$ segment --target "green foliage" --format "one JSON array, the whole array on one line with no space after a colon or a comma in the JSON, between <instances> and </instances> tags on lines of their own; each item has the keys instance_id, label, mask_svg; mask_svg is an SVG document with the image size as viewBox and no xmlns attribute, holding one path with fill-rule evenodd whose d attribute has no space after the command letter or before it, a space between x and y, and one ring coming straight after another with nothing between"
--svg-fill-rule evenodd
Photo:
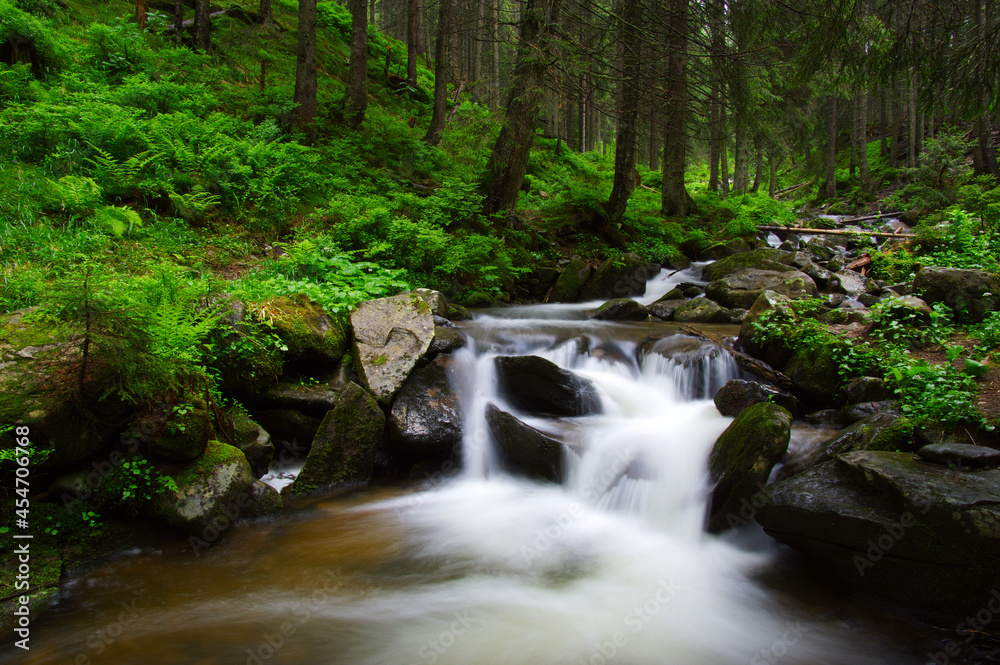
<instances>
[{"instance_id":1,"label":"green foliage","mask_svg":"<svg viewBox=\"0 0 1000 665\"><path fill-rule=\"evenodd\" d=\"M966 156L971 145L960 132L944 132L935 137L928 138L924 143L919 165L915 168L902 168L902 174L909 183L884 201L884 205L897 210L914 209L926 212L942 209L957 202L960 192L970 179L972 171Z\"/></svg>"},{"instance_id":2,"label":"green foliage","mask_svg":"<svg viewBox=\"0 0 1000 665\"><path fill-rule=\"evenodd\" d=\"M941 303L935 304L929 316L921 313L911 307L901 305L897 299L888 299L874 305L871 309L870 320L872 324L872 329L869 334L873 340L887 343L919 348L926 345L941 344L954 332L951 309Z\"/></svg>"},{"instance_id":3,"label":"green foliage","mask_svg":"<svg viewBox=\"0 0 1000 665\"><path fill-rule=\"evenodd\" d=\"M963 424L971 424L991 429L977 409L974 400L975 390L974 373L956 369L951 363L932 365L923 360L910 361L890 367L886 376L900 400L903 413L918 422L940 424L951 428Z\"/></svg>"},{"instance_id":4,"label":"green foliage","mask_svg":"<svg viewBox=\"0 0 1000 665\"><path fill-rule=\"evenodd\" d=\"M95 498L99 506L123 512L134 517L142 505L152 500L158 495L168 492L177 492L178 488L175 481L169 476L159 473L152 463L140 455L136 454L115 467L104 478L95 493Z\"/></svg>"},{"instance_id":5,"label":"green foliage","mask_svg":"<svg viewBox=\"0 0 1000 665\"><path fill-rule=\"evenodd\" d=\"M59 67L66 56L64 50L59 44L57 37L52 34L51 23L43 21L18 8L8 0L1 0L0 5L0 42L29 49L33 56L32 69L36 75L43 76L52 72Z\"/></svg>"}]
</instances>

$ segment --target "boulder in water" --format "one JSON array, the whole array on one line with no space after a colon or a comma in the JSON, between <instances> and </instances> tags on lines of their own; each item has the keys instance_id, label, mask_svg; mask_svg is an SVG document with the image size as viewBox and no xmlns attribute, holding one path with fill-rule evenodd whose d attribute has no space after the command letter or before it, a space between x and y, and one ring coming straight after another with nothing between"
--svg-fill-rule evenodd
<instances>
[{"instance_id":1,"label":"boulder in water","mask_svg":"<svg viewBox=\"0 0 1000 665\"><path fill-rule=\"evenodd\" d=\"M310 444L319 428L322 419L306 415L299 411L290 409L268 409L254 412L254 418L267 432L271 433L274 439L280 441L290 441L305 447Z\"/></svg>"},{"instance_id":2,"label":"boulder in water","mask_svg":"<svg viewBox=\"0 0 1000 665\"><path fill-rule=\"evenodd\" d=\"M715 443L709 461L710 478L713 484L708 530L717 533L741 524L746 519L741 516L742 503L747 502L753 504L754 497L765 485L772 469L785 453L789 444L792 416L787 410L779 406L765 402L753 405L741 412Z\"/></svg>"},{"instance_id":3,"label":"boulder in water","mask_svg":"<svg viewBox=\"0 0 1000 665\"><path fill-rule=\"evenodd\" d=\"M545 435L524 423L512 415L490 404L487 408L486 417L488 426L504 457L504 461L510 469L527 475L557 482L561 481L564 455L563 444Z\"/></svg>"},{"instance_id":4,"label":"boulder in water","mask_svg":"<svg viewBox=\"0 0 1000 665\"><path fill-rule=\"evenodd\" d=\"M601 412L601 399L596 387L588 380L558 366L554 363L538 356L502 356L494 359L501 391L509 402L517 408L532 415L566 417L590 415Z\"/></svg>"},{"instance_id":5,"label":"boulder in water","mask_svg":"<svg viewBox=\"0 0 1000 665\"><path fill-rule=\"evenodd\" d=\"M234 445L241 450L249 463L255 477L259 478L267 473L274 455L274 446L270 434L262 427L241 410L233 409L228 414L233 421Z\"/></svg>"},{"instance_id":6,"label":"boulder in water","mask_svg":"<svg viewBox=\"0 0 1000 665\"><path fill-rule=\"evenodd\" d=\"M793 299L816 297L819 293L815 283L806 273L795 270L782 272L780 271L745 268L729 274L708 284L705 295L725 307L750 309L756 300L764 291L769 290Z\"/></svg>"},{"instance_id":7,"label":"boulder in water","mask_svg":"<svg viewBox=\"0 0 1000 665\"><path fill-rule=\"evenodd\" d=\"M684 304L687 301L683 299L675 299L665 300L661 299L649 306L647 309L651 315L662 320L668 321L673 319L673 316L678 307Z\"/></svg>"},{"instance_id":8,"label":"boulder in water","mask_svg":"<svg viewBox=\"0 0 1000 665\"><path fill-rule=\"evenodd\" d=\"M619 321L645 321L649 319L649 312L644 306L632 299L628 298L616 298L606 302L588 317L596 320Z\"/></svg>"},{"instance_id":9,"label":"boulder in water","mask_svg":"<svg viewBox=\"0 0 1000 665\"><path fill-rule=\"evenodd\" d=\"M583 288L593 273L593 268L586 262L581 259L577 258L572 260L561 272L549 295L549 301L559 303L569 303L578 301Z\"/></svg>"},{"instance_id":10,"label":"boulder in water","mask_svg":"<svg viewBox=\"0 0 1000 665\"><path fill-rule=\"evenodd\" d=\"M793 414L799 411L799 404L797 399L789 393L782 391L774 386L743 379L733 379L726 383L715 395L713 399L719 412L725 416L735 416L748 407L758 403L771 402L781 406Z\"/></svg>"},{"instance_id":11,"label":"boulder in water","mask_svg":"<svg viewBox=\"0 0 1000 665\"><path fill-rule=\"evenodd\" d=\"M760 248L732 255L705 266L702 273L705 280L714 281L741 270L749 268L753 269L783 272L793 271L794 269L791 265L795 257L793 253L776 249Z\"/></svg>"},{"instance_id":12,"label":"boulder in water","mask_svg":"<svg viewBox=\"0 0 1000 665\"><path fill-rule=\"evenodd\" d=\"M722 352L719 346L709 341L690 335L677 333L663 338L646 340L636 349L640 361L643 356L654 354L658 355L677 364L688 367L719 356Z\"/></svg>"},{"instance_id":13,"label":"boulder in water","mask_svg":"<svg viewBox=\"0 0 1000 665\"><path fill-rule=\"evenodd\" d=\"M731 319L731 314L729 310L722 307L711 299L705 298L694 298L683 303L673 311L673 321L696 323L729 323Z\"/></svg>"},{"instance_id":14,"label":"boulder in water","mask_svg":"<svg viewBox=\"0 0 1000 665\"><path fill-rule=\"evenodd\" d=\"M738 343L746 353L763 360L772 366L780 369L792 355L793 351L782 338L776 339L766 339L755 325L765 313L772 312L771 316L777 316L789 321L797 321L798 317L791 305L791 299L772 291L766 291L758 297L742 322L738 339Z\"/></svg>"},{"instance_id":15,"label":"boulder in water","mask_svg":"<svg viewBox=\"0 0 1000 665\"><path fill-rule=\"evenodd\" d=\"M350 319L354 336L356 368L364 384L381 404L388 404L422 356L427 352L435 333L433 317L430 308L422 298L413 294L401 294L396 296L363 302L353 312Z\"/></svg>"},{"instance_id":16,"label":"boulder in water","mask_svg":"<svg viewBox=\"0 0 1000 665\"><path fill-rule=\"evenodd\" d=\"M301 471L289 488L289 494L298 495L363 487L370 482L373 471L377 446L381 440L385 425L385 416L371 395L356 384L352 383L342 392L337 406L326 415L321 424Z\"/></svg>"},{"instance_id":17,"label":"boulder in water","mask_svg":"<svg viewBox=\"0 0 1000 665\"><path fill-rule=\"evenodd\" d=\"M950 466L972 468L990 468L1000 466L1000 451L985 446L956 443L940 443L926 445L917 450L916 454L925 461Z\"/></svg>"},{"instance_id":18,"label":"boulder in water","mask_svg":"<svg viewBox=\"0 0 1000 665\"><path fill-rule=\"evenodd\" d=\"M449 354L456 350L465 346L467 342L465 334L458 329L453 327L436 326L434 332L433 338L427 352L427 357L431 357L441 354Z\"/></svg>"},{"instance_id":19,"label":"boulder in water","mask_svg":"<svg viewBox=\"0 0 1000 665\"><path fill-rule=\"evenodd\" d=\"M430 308L433 315L445 318L448 316L450 306L444 295L440 292L435 290L424 288L416 288L413 292L427 303Z\"/></svg>"},{"instance_id":20,"label":"boulder in water","mask_svg":"<svg viewBox=\"0 0 1000 665\"><path fill-rule=\"evenodd\" d=\"M628 253L608 260L597 270L582 289L580 299L584 301L639 296L645 292L647 280L656 274L659 269L658 265L648 263L636 254Z\"/></svg>"},{"instance_id":21,"label":"boulder in water","mask_svg":"<svg viewBox=\"0 0 1000 665\"><path fill-rule=\"evenodd\" d=\"M403 385L393 402L389 420L390 441L394 450L419 457L440 457L449 455L461 442L463 429L457 396L453 391L449 375L450 361L442 356L425 366L414 371Z\"/></svg>"}]
</instances>

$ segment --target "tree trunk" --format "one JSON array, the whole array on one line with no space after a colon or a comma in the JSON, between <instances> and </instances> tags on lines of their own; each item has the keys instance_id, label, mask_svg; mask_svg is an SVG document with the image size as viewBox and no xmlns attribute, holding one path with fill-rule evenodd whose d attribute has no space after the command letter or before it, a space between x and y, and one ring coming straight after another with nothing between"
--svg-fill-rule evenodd
<instances>
[{"instance_id":1,"label":"tree trunk","mask_svg":"<svg viewBox=\"0 0 1000 665\"><path fill-rule=\"evenodd\" d=\"M407 81L411 87L416 87L417 83L417 62L419 54L419 43L420 27L419 20L420 16L419 5L419 0L407 0Z\"/></svg>"},{"instance_id":2,"label":"tree trunk","mask_svg":"<svg viewBox=\"0 0 1000 665\"><path fill-rule=\"evenodd\" d=\"M835 95L830 95L829 100L828 132L827 139L826 181L825 196L828 200L836 197L836 147L837 125L837 101Z\"/></svg>"},{"instance_id":3,"label":"tree trunk","mask_svg":"<svg viewBox=\"0 0 1000 665\"><path fill-rule=\"evenodd\" d=\"M260 0L259 5L260 21L261 25L267 25L271 22L272 18L271 0Z\"/></svg>"},{"instance_id":4,"label":"tree trunk","mask_svg":"<svg viewBox=\"0 0 1000 665\"><path fill-rule=\"evenodd\" d=\"M916 168L918 156L917 135L917 89L916 74L914 70L911 75L908 98L908 112L907 110L908 119L909 139L907 149L907 160L909 168Z\"/></svg>"},{"instance_id":5,"label":"tree trunk","mask_svg":"<svg viewBox=\"0 0 1000 665\"><path fill-rule=\"evenodd\" d=\"M774 199L777 186L777 178L779 162L779 155L776 150L770 155L769 162L769 175L768 196Z\"/></svg>"},{"instance_id":6,"label":"tree trunk","mask_svg":"<svg viewBox=\"0 0 1000 665\"><path fill-rule=\"evenodd\" d=\"M763 176L764 164L764 154L760 138L758 138L756 149L756 159L753 184L751 189L752 193L758 193Z\"/></svg>"},{"instance_id":7,"label":"tree trunk","mask_svg":"<svg viewBox=\"0 0 1000 665\"><path fill-rule=\"evenodd\" d=\"M903 138L902 123L902 116L903 114L900 101L901 93L899 87L898 81L894 81L892 88L891 112L892 138L890 148L890 167L899 167L901 154L900 150Z\"/></svg>"},{"instance_id":8,"label":"tree trunk","mask_svg":"<svg viewBox=\"0 0 1000 665\"><path fill-rule=\"evenodd\" d=\"M710 94L709 144L709 190L714 191L719 191L719 166L721 135L719 105L720 90L717 82L713 82Z\"/></svg>"},{"instance_id":9,"label":"tree trunk","mask_svg":"<svg viewBox=\"0 0 1000 665\"><path fill-rule=\"evenodd\" d=\"M746 194L749 186L749 170L747 124L745 116L746 110L737 113L736 124L735 151L734 164L734 179L732 189L734 193L742 194Z\"/></svg>"},{"instance_id":10,"label":"tree trunk","mask_svg":"<svg viewBox=\"0 0 1000 665\"><path fill-rule=\"evenodd\" d=\"M296 77L294 94L296 125L311 135L317 110L316 30L317 22L316 0L299 0L298 17L298 43L296 65Z\"/></svg>"},{"instance_id":11,"label":"tree trunk","mask_svg":"<svg viewBox=\"0 0 1000 665\"><path fill-rule=\"evenodd\" d=\"M367 108L367 88L368 30L367 10L365 0L350 0L350 8L352 16L352 27L349 69L347 121L351 127L356 128L360 127L364 120Z\"/></svg>"},{"instance_id":12,"label":"tree trunk","mask_svg":"<svg viewBox=\"0 0 1000 665\"><path fill-rule=\"evenodd\" d=\"M880 152L882 158L890 158L890 166L891 161L888 143L888 136L891 123L887 107L886 90L882 88L880 94L881 129Z\"/></svg>"},{"instance_id":13,"label":"tree trunk","mask_svg":"<svg viewBox=\"0 0 1000 665\"><path fill-rule=\"evenodd\" d=\"M618 125L616 138L615 167L613 186L607 206L609 224L616 226L621 223L634 185L637 154L636 150L640 93L637 78L640 64L638 30L641 19L641 11L637 0L620 0L619 30L620 58L622 70L618 84Z\"/></svg>"},{"instance_id":14,"label":"tree trunk","mask_svg":"<svg viewBox=\"0 0 1000 665\"><path fill-rule=\"evenodd\" d=\"M651 112L649 133L650 131L649 142L649 169L654 171L660 169L660 136L659 117L657 112L654 108Z\"/></svg>"},{"instance_id":15,"label":"tree trunk","mask_svg":"<svg viewBox=\"0 0 1000 665\"><path fill-rule=\"evenodd\" d=\"M868 159L867 122L868 100L867 92L863 87L858 91L857 101L856 124L857 139L857 151L860 183L863 190L869 186L871 177L870 172L870 165Z\"/></svg>"},{"instance_id":16,"label":"tree trunk","mask_svg":"<svg viewBox=\"0 0 1000 665\"><path fill-rule=\"evenodd\" d=\"M859 103L859 99L856 95L851 104L851 118L850 151L849 176L853 179L857 171L858 151L858 129L859 125L858 116L861 114L858 107Z\"/></svg>"},{"instance_id":17,"label":"tree trunk","mask_svg":"<svg viewBox=\"0 0 1000 665\"><path fill-rule=\"evenodd\" d=\"M485 207L487 215L514 210L527 166L538 117L550 51L550 38L559 17L561 0L527 0L521 24L521 32L511 88L506 107L506 118L492 150L486 169L486 185L488 189Z\"/></svg>"},{"instance_id":18,"label":"tree trunk","mask_svg":"<svg viewBox=\"0 0 1000 665\"><path fill-rule=\"evenodd\" d=\"M719 149L720 148L721 193L723 198L727 196L730 190L728 160L728 137L725 131L726 121L726 110L724 105L720 110L720 125L723 129L720 133Z\"/></svg>"},{"instance_id":19,"label":"tree trunk","mask_svg":"<svg viewBox=\"0 0 1000 665\"><path fill-rule=\"evenodd\" d=\"M692 213L696 207L685 187L688 112L687 53L689 0L668 0L667 5L672 22L668 40L667 71L664 130L663 177L661 192L661 215L683 217Z\"/></svg>"},{"instance_id":20,"label":"tree trunk","mask_svg":"<svg viewBox=\"0 0 1000 665\"><path fill-rule=\"evenodd\" d=\"M445 124L447 109L447 90L451 60L449 53L451 42L451 36L452 0L439 0L439 11L437 31L435 45L435 80L433 110L431 121L424 139L430 145L438 145L441 139Z\"/></svg>"},{"instance_id":21,"label":"tree trunk","mask_svg":"<svg viewBox=\"0 0 1000 665\"><path fill-rule=\"evenodd\" d=\"M211 42L211 27L209 15L209 0L196 0L195 5L194 32L194 46L195 50L200 50L206 53L210 50Z\"/></svg>"},{"instance_id":22,"label":"tree trunk","mask_svg":"<svg viewBox=\"0 0 1000 665\"><path fill-rule=\"evenodd\" d=\"M181 42L183 39L184 7L182 0L175 0L174 23L174 38L177 42Z\"/></svg>"},{"instance_id":23,"label":"tree trunk","mask_svg":"<svg viewBox=\"0 0 1000 665\"><path fill-rule=\"evenodd\" d=\"M146 0L136 0L136 20L140 30L145 30L147 25L147 13Z\"/></svg>"}]
</instances>

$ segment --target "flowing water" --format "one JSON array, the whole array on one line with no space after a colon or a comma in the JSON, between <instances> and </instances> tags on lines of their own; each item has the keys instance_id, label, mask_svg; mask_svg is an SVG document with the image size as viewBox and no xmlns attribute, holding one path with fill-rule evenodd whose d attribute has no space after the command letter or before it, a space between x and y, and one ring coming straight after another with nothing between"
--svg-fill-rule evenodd
<instances>
[{"instance_id":1,"label":"flowing water","mask_svg":"<svg viewBox=\"0 0 1000 665\"><path fill-rule=\"evenodd\" d=\"M163 550L135 552L78 576L66 588L60 603L34 625L30 654L7 648L0 655L20 663L285 663L299 665L599 665L604 663L701 665L923 663L879 622L864 617L864 607L808 580L758 534L721 538L705 535L706 461L712 444L731 420L719 415L710 398L716 389L739 372L724 353L695 353L682 362L638 351L643 338L670 335L667 325L601 323L579 320L592 305L511 308L482 315L465 327L473 342L456 353L451 372L461 399L465 428L461 470L430 473L417 487L378 490L314 502L272 522L239 527L196 554L184 542ZM594 382L604 403L602 414L570 419L533 418L515 411L496 390L493 357L514 354L538 354ZM530 481L505 472L483 416L488 402L502 407L567 444L565 481L560 485ZM648 302L694 274L662 275L650 283Z\"/></svg>"}]
</instances>

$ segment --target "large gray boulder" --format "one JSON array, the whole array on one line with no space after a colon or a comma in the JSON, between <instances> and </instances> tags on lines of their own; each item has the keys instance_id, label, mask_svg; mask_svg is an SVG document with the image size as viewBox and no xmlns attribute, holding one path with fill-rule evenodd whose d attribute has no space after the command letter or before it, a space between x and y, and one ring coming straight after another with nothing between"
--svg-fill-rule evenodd
<instances>
[{"instance_id":1,"label":"large gray boulder","mask_svg":"<svg viewBox=\"0 0 1000 665\"><path fill-rule=\"evenodd\" d=\"M242 452L233 446L212 440L198 459L185 463L163 464L159 466L160 472L172 478L177 487L177 492L168 489L154 497L144 510L152 517L194 534L203 534L208 528L220 532L228 528L238 514L250 504L254 477L250 466Z\"/></svg>"},{"instance_id":2,"label":"large gray boulder","mask_svg":"<svg viewBox=\"0 0 1000 665\"><path fill-rule=\"evenodd\" d=\"M554 363L538 356L500 356L495 359L496 372L502 393L511 404L526 413L542 416L570 417L594 414L601 412L601 400L597 389L590 381L559 367Z\"/></svg>"},{"instance_id":3,"label":"large gray boulder","mask_svg":"<svg viewBox=\"0 0 1000 665\"><path fill-rule=\"evenodd\" d=\"M369 483L373 472L376 450L384 432L385 416L372 396L356 384L352 383L342 392L337 406L325 416L314 439L303 468L288 490L292 496L363 487Z\"/></svg>"},{"instance_id":4,"label":"large gray boulder","mask_svg":"<svg viewBox=\"0 0 1000 665\"><path fill-rule=\"evenodd\" d=\"M560 274L549 295L549 302L577 302L584 286L590 278L594 269L584 260L577 258L570 261Z\"/></svg>"},{"instance_id":5,"label":"large gray boulder","mask_svg":"<svg viewBox=\"0 0 1000 665\"><path fill-rule=\"evenodd\" d=\"M177 461L185 461L192 460L202 455L208 444L215 436L211 414L205 409L176 409L171 411L159 435L152 438L149 442L149 450L155 457Z\"/></svg>"},{"instance_id":6,"label":"large gray boulder","mask_svg":"<svg viewBox=\"0 0 1000 665\"><path fill-rule=\"evenodd\" d=\"M458 399L453 389L449 374L450 361L444 357L439 357L426 366L415 370L406 381L393 402L389 420L390 441L394 450L416 456L445 456L452 452L461 442L463 429Z\"/></svg>"},{"instance_id":7,"label":"large gray boulder","mask_svg":"<svg viewBox=\"0 0 1000 665\"><path fill-rule=\"evenodd\" d=\"M319 367L332 367L340 360L347 348L346 336L340 322L327 316L321 307L301 294L273 298L270 302L271 322L276 333L286 345L285 357L287 361L308 363L313 369Z\"/></svg>"},{"instance_id":8,"label":"large gray boulder","mask_svg":"<svg viewBox=\"0 0 1000 665\"><path fill-rule=\"evenodd\" d=\"M770 402L781 406L794 414L799 411L799 402L794 396L774 386L744 379L733 379L728 382L717 391L713 398L715 404L720 413L725 416L735 416L752 405L764 402Z\"/></svg>"},{"instance_id":9,"label":"large gray boulder","mask_svg":"<svg viewBox=\"0 0 1000 665\"><path fill-rule=\"evenodd\" d=\"M694 323L729 323L731 319L731 312L709 298L695 298L685 302L674 309L672 317L674 321Z\"/></svg>"},{"instance_id":10,"label":"large gray boulder","mask_svg":"<svg viewBox=\"0 0 1000 665\"><path fill-rule=\"evenodd\" d=\"M337 402L339 394L345 385L339 382L331 383L326 382L311 384L304 384L298 381L281 381L269 389L252 403L258 410L295 410L309 415L316 418L322 418Z\"/></svg>"},{"instance_id":11,"label":"large gray boulder","mask_svg":"<svg viewBox=\"0 0 1000 665\"><path fill-rule=\"evenodd\" d=\"M769 290L793 299L809 298L818 296L818 289L814 281L806 274L796 270L784 272L749 268L743 268L710 283L706 288L706 296L727 308L736 308L751 309L755 301L764 291Z\"/></svg>"},{"instance_id":12,"label":"large gray boulder","mask_svg":"<svg viewBox=\"0 0 1000 665\"><path fill-rule=\"evenodd\" d=\"M765 485L772 469L785 453L789 444L792 416L786 409L770 403L758 403L742 411L718 439L712 451L709 462L710 479L713 484L708 529L717 533L742 523L741 508L744 501L753 504L754 497Z\"/></svg>"},{"instance_id":13,"label":"large gray boulder","mask_svg":"<svg viewBox=\"0 0 1000 665\"><path fill-rule=\"evenodd\" d=\"M396 296L363 302L352 313L350 318L354 339L356 369L365 386L381 404L389 404L394 396L422 356L427 352L435 333L433 316L430 308L422 298L414 294L401 294Z\"/></svg>"},{"instance_id":14,"label":"large gray boulder","mask_svg":"<svg viewBox=\"0 0 1000 665\"><path fill-rule=\"evenodd\" d=\"M772 366L781 369L794 352L784 339L767 339L754 325L766 314L792 322L797 321L798 317L791 305L791 298L771 291L764 291L757 299L747 313L741 325L738 343L746 353L763 360Z\"/></svg>"},{"instance_id":15,"label":"large gray boulder","mask_svg":"<svg viewBox=\"0 0 1000 665\"><path fill-rule=\"evenodd\" d=\"M936 267L924 267L915 275L912 287L914 292L921 295L928 304L942 303L953 309L961 320L980 323L985 317L987 312L1000 309L1000 279L994 274L981 270L960 269Z\"/></svg>"},{"instance_id":16,"label":"large gray boulder","mask_svg":"<svg viewBox=\"0 0 1000 665\"><path fill-rule=\"evenodd\" d=\"M792 546L866 594L915 609L960 618L975 615L991 598L991 590L1000 587L1000 470L970 470L925 462L910 453L863 451L846 454L769 487L755 517L770 535Z\"/></svg>"},{"instance_id":17,"label":"large gray boulder","mask_svg":"<svg viewBox=\"0 0 1000 665\"><path fill-rule=\"evenodd\" d=\"M857 272L845 269L834 273L830 283L830 288L835 291L856 298L873 290L877 292L873 282L869 279Z\"/></svg>"},{"instance_id":18,"label":"large gray boulder","mask_svg":"<svg viewBox=\"0 0 1000 665\"><path fill-rule=\"evenodd\" d=\"M234 445L241 450L249 463L255 477L259 478L267 473L274 455L275 448L270 434L262 427L241 410L232 409L228 414L232 420L234 436Z\"/></svg>"},{"instance_id":19,"label":"large gray boulder","mask_svg":"<svg viewBox=\"0 0 1000 665\"><path fill-rule=\"evenodd\" d=\"M636 254L628 253L608 260L596 271L581 291L580 299L584 301L597 300L604 300L641 295L645 292L646 281L656 273L658 266L651 265Z\"/></svg>"},{"instance_id":20,"label":"large gray boulder","mask_svg":"<svg viewBox=\"0 0 1000 665\"><path fill-rule=\"evenodd\" d=\"M649 311L642 305L633 299L627 298L618 298L607 301L588 317L596 320L619 321L645 321L649 319Z\"/></svg>"},{"instance_id":21,"label":"large gray boulder","mask_svg":"<svg viewBox=\"0 0 1000 665\"><path fill-rule=\"evenodd\" d=\"M511 415L490 404L487 408L486 417L489 428L501 451L505 463L510 469L530 476L558 482L562 479L564 451L563 444L547 436Z\"/></svg>"}]
</instances>

